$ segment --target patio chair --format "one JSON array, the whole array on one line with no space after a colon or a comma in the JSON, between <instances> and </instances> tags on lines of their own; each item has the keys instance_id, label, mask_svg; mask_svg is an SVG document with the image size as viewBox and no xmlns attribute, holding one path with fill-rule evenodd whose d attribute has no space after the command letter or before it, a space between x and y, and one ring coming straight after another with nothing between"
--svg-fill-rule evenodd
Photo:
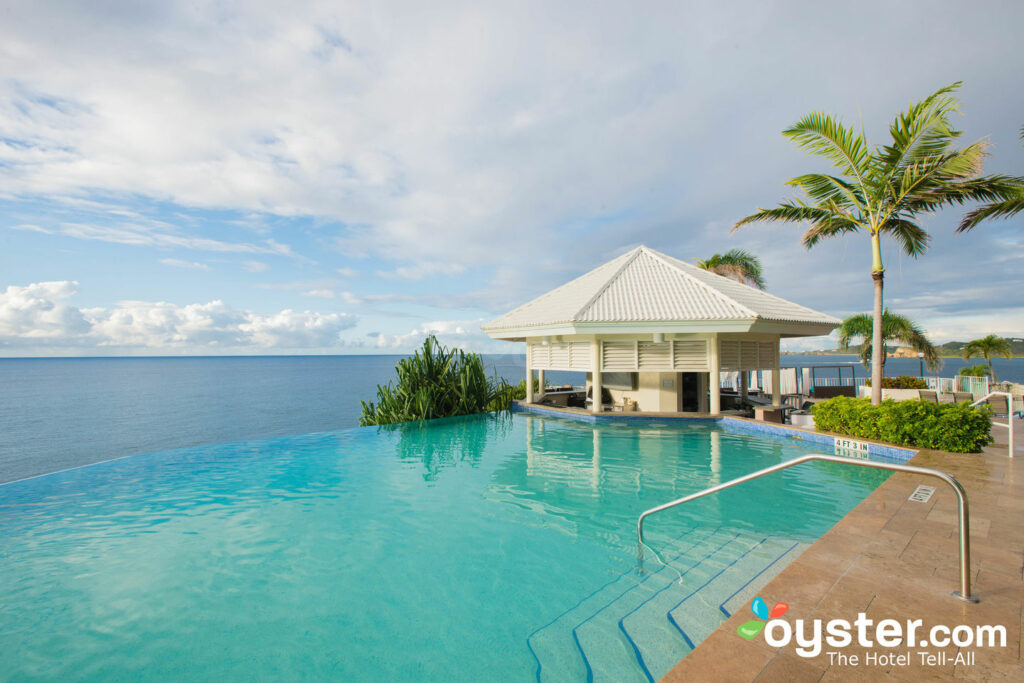
<instances>
[{"instance_id":1,"label":"patio chair","mask_svg":"<svg viewBox=\"0 0 1024 683\"><path fill-rule=\"evenodd\" d=\"M937 391L919 390L919 399L924 402L939 403Z\"/></svg>"},{"instance_id":2,"label":"patio chair","mask_svg":"<svg viewBox=\"0 0 1024 683\"><path fill-rule=\"evenodd\" d=\"M602 387L601 395L602 399L602 410L610 410L613 404L613 399L608 389ZM593 403L593 387L590 387L587 392L587 397L585 403L585 407L589 409Z\"/></svg>"},{"instance_id":3,"label":"patio chair","mask_svg":"<svg viewBox=\"0 0 1024 683\"><path fill-rule=\"evenodd\" d=\"M993 416L998 417L1007 417L1009 414L1009 408L1007 398L1006 396L992 396L987 399L986 404L990 406L993 412Z\"/></svg>"},{"instance_id":4,"label":"patio chair","mask_svg":"<svg viewBox=\"0 0 1024 683\"><path fill-rule=\"evenodd\" d=\"M964 403L962 402L970 403L974 402L974 398L972 392L953 392L953 399L954 403Z\"/></svg>"}]
</instances>

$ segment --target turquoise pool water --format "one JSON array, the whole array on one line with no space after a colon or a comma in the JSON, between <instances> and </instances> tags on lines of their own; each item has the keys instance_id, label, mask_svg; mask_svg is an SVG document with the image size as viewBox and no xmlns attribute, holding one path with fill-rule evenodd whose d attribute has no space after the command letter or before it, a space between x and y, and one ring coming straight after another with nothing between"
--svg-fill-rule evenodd
<instances>
[{"instance_id":1,"label":"turquoise pool water","mask_svg":"<svg viewBox=\"0 0 1024 683\"><path fill-rule=\"evenodd\" d=\"M709 423L585 424L521 414L440 420L388 429L364 428L141 455L0 486L0 670L5 678L87 680L118 678L238 680L295 678L451 680L655 680L764 583L885 479L885 473L821 463L803 465L650 519L649 542L669 561L670 569L648 561L648 574L635 574L635 523L640 511L693 491L808 452L798 441L728 433Z\"/></svg>"}]
</instances>

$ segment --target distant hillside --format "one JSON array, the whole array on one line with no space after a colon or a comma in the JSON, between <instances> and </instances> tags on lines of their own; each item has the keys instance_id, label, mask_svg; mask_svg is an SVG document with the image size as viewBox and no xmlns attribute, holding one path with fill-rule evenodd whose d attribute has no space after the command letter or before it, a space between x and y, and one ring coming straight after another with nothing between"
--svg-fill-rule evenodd
<instances>
[{"instance_id":1,"label":"distant hillside","mask_svg":"<svg viewBox=\"0 0 1024 683\"><path fill-rule=\"evenodd\" d=\"M810 355L854 355L859 354L860 349L860 345L852 345L848 350L836 349L797 352L795 351L790 352L784 351L783 354ZM962 347L968 342L964 341L951 341L939 346L941 356L946 357L961 357L962 351ZM1007 340L1010 342L1011 350L1014 356L1019 357L1024 356L1024 337L1011 337ZM897 347L889 346L890 352Z\"/></svg>"},{"instance_id":2,"label":"distant hillside","mask_svg":"<svg viewBox=\"0 0 1024 683\"><path fill-rule=\"evenodd\" d=\"M960 357L962 353L962 347L968 342L964 341L951 341L940 346L941 354L945 357ZM1006 339L1010 342L1011 350L1014 356L1024 356L1024 337L1011 337Z\"/></svg>"}]
</instances>

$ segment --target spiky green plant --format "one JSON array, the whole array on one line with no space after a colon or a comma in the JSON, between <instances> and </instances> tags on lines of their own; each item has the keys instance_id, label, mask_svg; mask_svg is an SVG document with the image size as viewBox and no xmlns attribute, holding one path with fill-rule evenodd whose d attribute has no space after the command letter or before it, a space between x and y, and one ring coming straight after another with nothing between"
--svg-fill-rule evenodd
<instances>
[{"instance_id":1,"label":"spiky green plant","mask_svg":"<svg viewBox=\"0 0 1024 683\"><path fill-rule=\"evenodd\" d=\"M377 386L377 402L361 401L362 410L360 425L376 425L507 410L512 400L512 389L502 378L488 378L481 356L442 346L432 334L424 340L422 348L411 357L401 359L396 366L397 381Z\"/></svg>"},{"instance_id":2,"label":"spiky green plant","mask_svg":"<svg viewBox=\"0 0 1024 683\"><path fill-rule=\"evenodd\" d=\"M1013 356L1009 341L994 334L990 334L982 338L967 342L962 349L962 358L967 361L974 356L981 356L987 362L989 374L994 381L998 381L992 362L992 357L999 355L1011 360Z\"/></svg>"},{"instance_id":3,"label":"spiky green plant","mask_svg":"<svg viewBox=\"0 0 1024 683\"><path fill-rule=\"evenodd\" d=\"M924 355L925 364L932 371L938 370L944 364L937 349L927 338L923 330L907 317L890 312L886 309L883 314L882 333L883 340L881 362L883 369L886 360L885 343L896 342L911 348ZM859 355L865 367L871 367L874 357L873 335L874 327L873 316L869 314L858 314L844 319L838 330L840 347L847 350L855 338L863 339ZM876 384L872 380L871 387Z\"/></svg>"},{"instance_id":4,"label":"spiky green plant","mask_svg":"<svg viewBox=\"0 0 1024 683\"><path fill-rule=\"evenodd\" d=\"M809 173L788 181L805 195L741 219L733 229L755 222L809 222L812 226L803 234L802 243L808 249L827 239L857 232L869 238L872 253L871 270L874 292L872 343L877 347L883 346L883 291L884 271L880 242L884 235L896 241L902 251L913 258L926 252L931 237L919 224L920 217L946 206L975 200L990 201L1006 198L1020 186L1020 178L981 174L988 143L977 142L958 149L952 146L962 133L951 126L951 115L960 110L959 102L952 94L960 82L939 90L896 117L889 128L891 144L871 147L863 133L822 112L810 114L782 133L801 148L829 162L839 173ZM872 359L872 404L881 402L882 353Z\"/></svg>"},{"instance_id":5,"label":"spiky green plant","mask_svg":"<svg viewBox=\"0 0 1024 683\"><path fill-rule=\"evenodd\" d=\"M717 274L761 289L765 289L762 264L757 256L743 249L732 249L723 254L715 254L707 260L696 259L696 264L701 268Z\"/></svg>"}]
</instances>

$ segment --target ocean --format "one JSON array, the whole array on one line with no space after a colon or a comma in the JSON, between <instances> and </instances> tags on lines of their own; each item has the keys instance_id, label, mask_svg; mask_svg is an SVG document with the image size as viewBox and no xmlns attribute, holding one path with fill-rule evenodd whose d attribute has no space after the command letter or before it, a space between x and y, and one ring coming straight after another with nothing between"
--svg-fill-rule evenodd
<instances>
[{"instance_id":1,"label":"ocean","mask_svg":"<svg viewBox=\"0 0 1024 683\"><path fill-rule=\"evenodd\" d=\"M348 356L0 359L0 483L134 454L200 445L334 430L357 426L361 400L373 400L377 385L391 380L398 355ZM485 355L490 370L515 383L523 377L524 355ZM852 364L858 377L867 374L854 357L784 355L783 366ZM1002 380L1024 381L1024 359L996 360L996 370ZM888 359L887 375L918 375L917 359ZM582 383L582 373L547 373L552 382ZM948 358L940 376L952 376L964 362Z\"/></svg>"}]
</instances>

